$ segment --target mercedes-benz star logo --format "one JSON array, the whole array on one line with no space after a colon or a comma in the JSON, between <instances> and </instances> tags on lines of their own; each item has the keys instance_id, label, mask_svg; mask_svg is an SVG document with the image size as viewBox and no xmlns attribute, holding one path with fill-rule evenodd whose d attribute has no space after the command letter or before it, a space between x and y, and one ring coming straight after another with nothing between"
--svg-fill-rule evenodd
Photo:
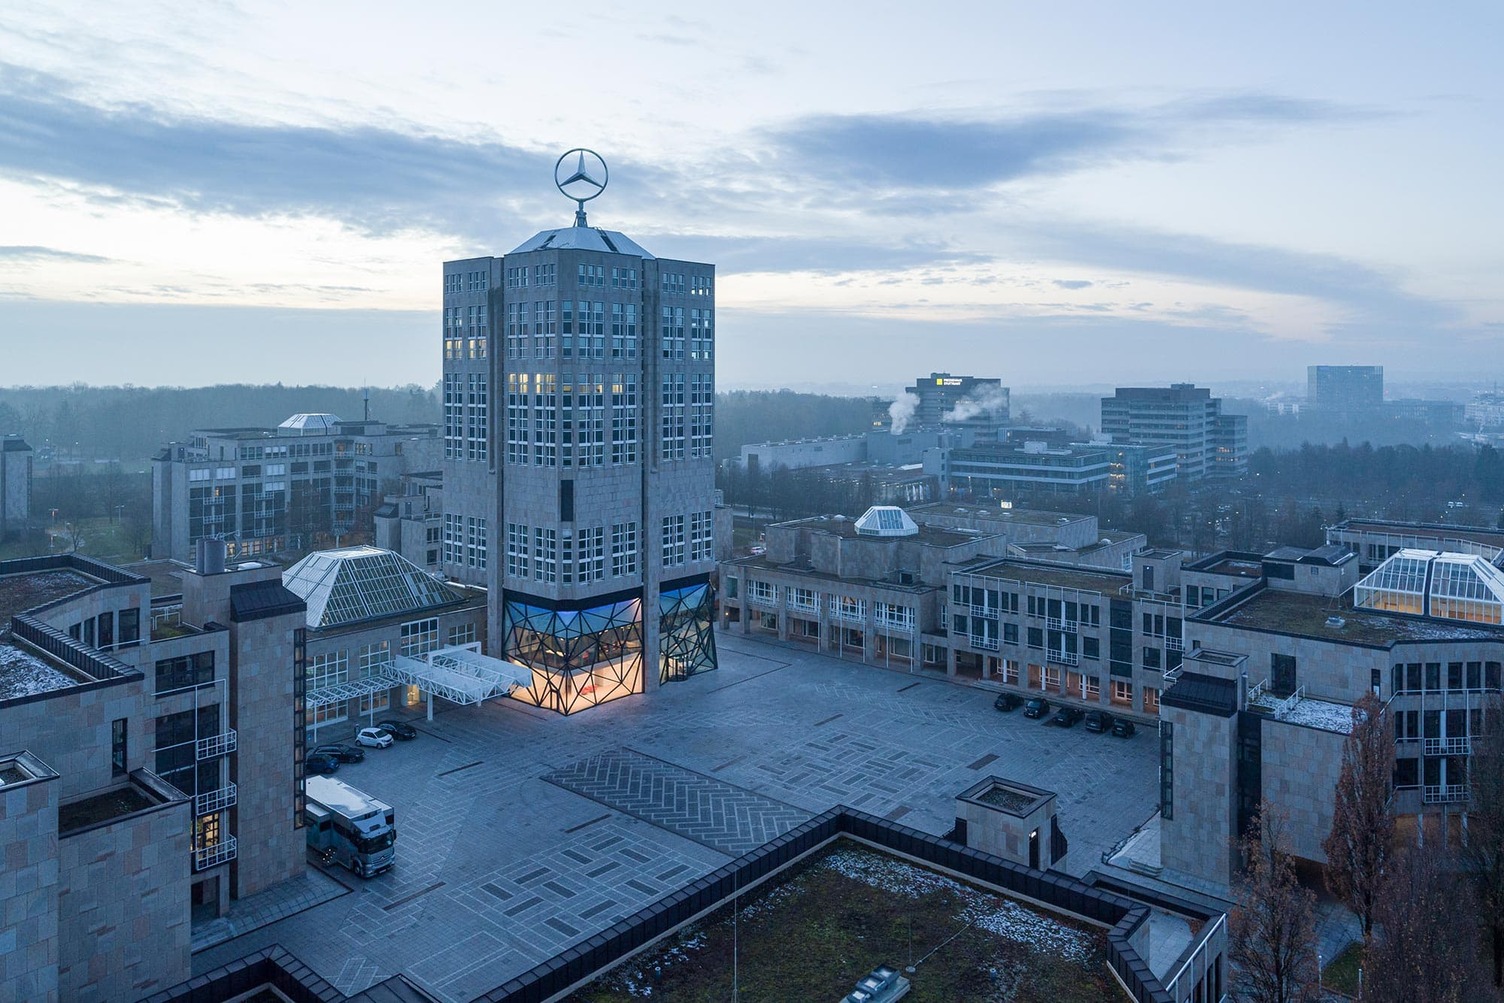
<instances>
[{"instance_id":1,"label":"mercedes-benz star logo","mask_svg":"<svg viewBox=\"0 0 1504 1003\"><path fill-rule=\"evenodd\" d=\"M600 195L606 187L609 179L609 171L603 158L593 151L585 148L575 148L564 153L556 163L554 174L556 186L564 195L577 203L577 225L584 225L584 203Z\"/></svg>"}]
</instances>

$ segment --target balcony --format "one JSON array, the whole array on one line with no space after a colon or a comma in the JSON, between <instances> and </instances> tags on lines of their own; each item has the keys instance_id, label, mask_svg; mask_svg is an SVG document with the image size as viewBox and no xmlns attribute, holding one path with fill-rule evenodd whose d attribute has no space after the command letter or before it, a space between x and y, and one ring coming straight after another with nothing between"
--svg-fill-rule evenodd
<instances>
[{"instance_id":1,"label":"balcony","mask_svg":"<svg viewBox=\"0 0 1504 1003\"><path fill-rule=\"evenodd\" d=\"M1184 642L1182 638L1170 636L1166 636L1164 640L1166 649L1170 651L1184 651Z\"/></svg>"},{"instance_id":2,"label":"balcony","mask_svg":"<svg viewBox=\"0 0 1504 1003\"><path fill-rule=\"evenodd\" d=\"M1079 621L1072 619L1065 619L1057 617L1046 617L1046 625L1048 629L1075 632L1079 627Z\"/></svg>"},{"instance_id":3,"label":"balcony","mask_svg":"<svg viewBox=\"0 0 1504 1003\"><path fill-rule=\"evenodd\" d=\"M237 854L237 839L233 836L228 836L216 843L207 846L193 848L193 870L200 871L227 862L236 858Z\"/></svg>"},{"instance_id":4,"label":"balcony","mask_svg":"<svg viewBox=\"0 0 1504 1003\"><path fill-rule=\"evenodd\" d=\"M195 799L195 814L199 816L225 810L237 803L237 787L233 782L222 788L197 795Z\"/></svg>"},{"instance_id":5,"label":"balcony","mask_svg":"<svg viewBox=\"0 0 1504 1003\"><path fill-rule=\"evenodd\" d=\"M1456 785L1427 785L1423 787L1423 799L1426 804L1434 804L1455 803L1470 800L1470 785L1464 784Z\"/></svg>"},{"instance_id":6,"label":"balcony","mask_svg":"<svg viewBox=\"0 0 1504 1003\"><path fill-rule=\"evenodd\" d=\"M970 635L968 642L973 649L997 651L999 647L998 638L981 635Z\"/></svg>"},{"instance_id":7,"label":"balcony","mask_svg":"<svg viewBox=\"0 0 1504 1003\"><path fill-rule=\"evenodd\" d=\"M196 758L200 761L220 757L236 751L237 747L237 732L231 729L222 733L197 740L196 746Z\"/></svg>"},{"instance_id":8,"label":"balcony","mask_svg":"<svg viewBox=\"0 0 1504 1003\"><path fill-rule=\"evenodd\" d=\"M1049 651L1047 654L1047 660L1052 662L1070 666L1075 666L1080 664L1080 654L1075 652L1055 651Z\"/></svg>"},{"instance_id":9,"label":"balcony","mask_svg":"<svg viewBox=\"0 0 1504 1003\"><path fill-rule=\"evenodd\" d=\"M1424 754L1428 756L1445 755L1471 755L1470 737L1465 736L1456 736L1443 738L1425 738L1424 743Z\"/></svg>"}]
</instances>

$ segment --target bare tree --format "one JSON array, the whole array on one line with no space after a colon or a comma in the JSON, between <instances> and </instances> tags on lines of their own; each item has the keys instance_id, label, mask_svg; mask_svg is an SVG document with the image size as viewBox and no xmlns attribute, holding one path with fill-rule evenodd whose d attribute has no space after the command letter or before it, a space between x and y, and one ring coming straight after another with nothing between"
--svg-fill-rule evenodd
<instances>
[{"instance_id":1,"label":"bare tree","mask_svg":"<svg viewBox=\"0 0 1504 1003\"><path fill-rule=\"evenodd\" d=\"M1368 694L1355 705L1352 712L1352 728L1344 744L1341 768L1336 786L1332 830L1322 844L1328 859L1326 878L1328 889L1360 918L1365 944L1372 935L1375 908L1394 837L1394 820L1389 810L1395 748L1392 728L1377 697Z\"/></svg>"},{"instance_id":2,"label":"bare tree","mask_svg":"<svg viewBox=\"0 0 1504 1003\"><path fill-rule=\"evenodd\" d=\"M1466 825L1460 856L1472 877L1479 919L1490 935L1493 960L1493 983L1504 987L1504 706L1496 699L1485 708L1486 731L1474 739L1470 778L1470 800L1467 806Z\"/></svg>"},{"instance_id":3,"label":"bare tree","mask_svg":"<svg viewBox=\"0 0 1504 1003\"><path fill-rule=\"evenodd\" d=\"M1305 1003L1314 999L1319 980L1314 914L1315 894L1299 885L1286 841L1284 816L1269 802L1264 800L1242 845L1244 873L1237 889L1238 906L1229 914L1229 958L1237 969L1233 995L1245 1003Z\"/></svg>"},{"instance_id":4,"label":"bare tree","mask_svg":"<svg viewBox=\"0 0 1504 1003\"><path fill-rule=\"evenodd\" d=\"M1456 862L1443 853L1411 847L1391 861L1376 902L1377 933L1366 950L1366 994L1377 1000L1403 1000L1409 1003L1478 1003L1498 999L1481 958L1476 934L1473 890L1456 868Z\"/></svg>"}]
</instances>

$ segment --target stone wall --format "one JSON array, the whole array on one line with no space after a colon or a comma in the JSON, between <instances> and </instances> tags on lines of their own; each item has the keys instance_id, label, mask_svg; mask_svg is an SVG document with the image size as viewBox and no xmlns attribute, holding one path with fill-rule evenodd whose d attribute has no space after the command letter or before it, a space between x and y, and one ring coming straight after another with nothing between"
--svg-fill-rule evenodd
<instances>
[{"instance_id":1,"label":"stone wall","mask_svg":"<svg viewBox=\"0 0 1504 1003\"><path fill-rule=\"evenodd\" d=\"M1161 819L1161 863L1164 868L1225 888L1230 881L1234 859L1236 788L1235 765L1236 743L1236 716L1224 718L1164 705L1160 719L1173 727L1173 782L1172 817Z\"/></svg>"},{"instance_id":2,"label":"stone wall","mask_svg":"<svg viewBox=\"0 0 1504 1003\"><path fill-rule=\"evenodd\" d=\"M55 773L0 788L0 1000L58 1001L59 946L57 802L59 787Z\"/></svg>"},{"instance_id":3,"label":"stone wall","mask_svg":"<svg viewBox=\"0 0 1504 1003\"><path fill-rule=\"evenodd\" d=\"M59 986L61 998L70 1001L112 1001L138 999L183 980L190 976L190 819L187 801L125 816L117 822L63 836L58 841L62 885L57 900L60 939Z\"/></svg>"},{"instance_id":4,"label":"stone wall","mask_svg":"<svg viewBox=\"0 0 1504 1003\"><path fill-rule=\"evenodd\" d=\"M1327 860L1321 844L1331 830L1334 790L1340 772L1342 751L1345 735L1267 718L1262 723L1262 796L1289 816L1290 851L1301 857L1323 863Z\"/></svg>"}]
</instances>

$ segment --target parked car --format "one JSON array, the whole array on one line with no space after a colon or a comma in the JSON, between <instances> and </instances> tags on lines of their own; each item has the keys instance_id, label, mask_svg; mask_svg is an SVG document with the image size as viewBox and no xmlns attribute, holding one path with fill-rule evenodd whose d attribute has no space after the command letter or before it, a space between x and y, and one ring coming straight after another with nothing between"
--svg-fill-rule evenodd
<instances>
[{"instance_id":1,"label":"parked car","mask_svg":"<svg viewBox=\"0 0 1504 1003\"><path fill-rule=\"evenodd\" d=\"M1114 717L1105 711L1097 710L1090 710L1085 713L1084 719L1084 727L1088 732L1099 733L1110 731L1114 723Z\"/></svg>"},{"instance_id":2,"label":"parked car","mask_svg":"<svg viewBox=\"0 0 1504 1003\"><path fill-rule=\"evenodd\" d=\"M1062 728L1071 728L1085 715L1078 709L1067 706L1062 706L1049 723Z\"/></svg>"},{"instance_id":3,"label":"parked car","mask_svg":"<svg viewBox=\"0 0 1504 1003\"><path fill-rule=\"evenodd\" d=\"M352 763L364 761L365 755L364 751L358 747L341 744L328 744L318 746L312 750L313 754L327 754L333 756L342 763Z\"/></svg>"},{"instance_id":4,"label":"parked car","mask_svg":"<svg viewBox=\"0 0 1504 1003\"><path fill-rule=\"evenodd\" d=\"M305 757L305 771L312 774L333 774L339 769L340 763L339 758L329 753L314 751Z\"/></svg>"},{"instance_id":5,"label":"parked car","mask_svg":"<svg viewBox=\"0 0 1504 1003\"><path fill-rule=\"evenodd\" d=\"M1111 730L1111 734L1116 737L1125 738L1130 738L1135 734L1136 728L1133 722L1125 718L1116 718L1113 722Z\"/></svg>"},{"instance_id":6,"label":"parked car","mask_svg":"<svg viewBox=\"0 0 1504 1003\"><path fill-rule=\"evenodd\" d=\"M1011 693L1005 692L999 694L994 701L994 708L999 711L1010 712L1016 709L1022 702L1018 696Z\"/></svg>"},{"instance_id":7,"label":"parked car","mask_svg":"<svg viewBox=\"0 0 1504 1003\"><path fill-rule=\"evenodd\" d=\"M358 730L355 741L358 745L370 747L383 748L391 747L394 740L390 734L377 727L367 727Z\"/></svg>"},{"instance_id":8,"label":"parked car","mask_svg":"<svg viewBox=\"0 0 1504 1003\"><path fill-rule=\"evenodd\" d=\"M1035 697L1026 701L1024 707L1024 717L1032 719L1041 718L1050 712L1050 704L1045 698Z\"/></svg>"},{"instance_id":9,"label":"parked car","mask_svg":"<svg viewBox=\"0 0 1504 1003\"><path fill-rule=\"evenodd\" d=\"M385 720L377 722L376 727L388 733L398 740L403 741L415 739L418 733L414 727L406 723L394 720Z\"/></svg>"}]
</instances>

